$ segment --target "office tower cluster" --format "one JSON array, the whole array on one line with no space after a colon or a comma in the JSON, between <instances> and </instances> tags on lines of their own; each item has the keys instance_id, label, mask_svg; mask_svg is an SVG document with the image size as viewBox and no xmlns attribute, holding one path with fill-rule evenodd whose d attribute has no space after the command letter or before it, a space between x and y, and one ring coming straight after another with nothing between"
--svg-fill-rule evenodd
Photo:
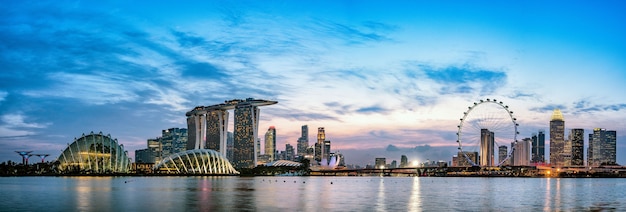
<instances>
[{"instance_id":1,"label":"office tower cluster","mask_svg":"<svg viewBox=\"0 0 626 212\"><path fill-rule=\"evenodd\" d=\"M588 140L587 157L585 162L585 130L578 128L566 130L565 125L565 120L562 113L559 109L555 109L552 114L549 124L549 161L546 160L546 151L545 144L546 136L545 131L540 130L529 138L525 138L517 142L512 142L510 148L512 148L511 157L502 165L523 166L527 166L532 164L539 165L548 163L553 167L580 167L587 166L594 167L606 165L617 165L616 160L616 131L599 128L593 129L593 133L588 135ZM484 166L494 166L493 140L494 134L486 129L481 129L480 152L460 152L454 156L451 162L452 166L472 166L469 161L480 161L475 165ZM507 157L509 147L503 145L498 147L498 158L501 159Z\"/></svg>"},{"instance_id":2,"label":"office tower cluster","mask_svg":"<svg viewBox=\"0 0 626 212\"><path fill-rule=\"evenodd\" d=\"M259 142L258 135L258 130L260 114L259 107L276 104L276 101L272 101L249 98L243 100L237 99L226 101L220 104L208 106L199 106L186 113L187 119L189 140L188 138L187 150L196 149L211 149L221 153L223 156L227 157L228 122L229 114L229 110L234 110L233 149L232 157L228 158L235 168L254 168L257 163L258 150L257 143Z\"/></svg>"},{"instance_id":3,"label":"office tower cluster","mask_svg":"<svg viewBox=\"0 0 626 212\"><path fill-rule=\"evenodd\" d=\"M584 153L584 129L570 129L566 140L565 133L565 122L562 114L559 109L555 109L550 122L550 165L556 167L568 167L585 166ZM616 165L616 131L606 130L607 129L595 128L588 138L587 159L587 166Z\"/></svg>"},{"instance_id":4,"label":"office tower cluster","mask_svg":"<svg viewBox=\"0 0 626 212\"><path fill-rule=\"evenodd\" d=\"M169 128L171 129L162 130L162 134L161 137L147 139L147 149L140 149L135 151L135 162L140 163L158 163L164 158L179 152L182 152L186 150L187 141L188 137L188 133L187 129L183 128Z\"/></svg>"}]
</instances>

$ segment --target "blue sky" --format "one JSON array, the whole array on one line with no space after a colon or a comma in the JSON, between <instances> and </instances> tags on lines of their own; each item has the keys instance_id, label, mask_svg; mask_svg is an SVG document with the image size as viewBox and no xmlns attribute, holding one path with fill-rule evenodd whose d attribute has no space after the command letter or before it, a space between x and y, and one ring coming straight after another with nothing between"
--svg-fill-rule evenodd
<instances>
[{"instance_id":1,"label":"blue sky","mask_svg":"<svg viewBox=\"0 0 626 212\"><path fill-rule=\"evenodd\" d=\"M552 108L561 108L568 128L584 128L587 135L594 128L606 128L618 132L618 163L626 164L626 84L626 15L622 1L587 2L583 1L464 2L448 1L440 2L322 1L308 2L290 1L250 2L212 1L189 1L184 3L112 1L104 2L66 1L5 2L0 12L0 161L20 161L14 150L31 150L57 157L67 144L84 133L101 131L119 140L133 156L136 149L145 148L146 139L158 137L163 129L186 126L184 113L198 105L209 105L236 98L255 98L277 100L279 104L261 108L260 135L270 126L277 126L278 150L283 150L285 142L295 146L301 125L309 125L311 141L317 127L324 127L334 150L344 153L347 163L364 165L373 162L375 157L388 157L388 161L399 160L402 153L412 160L449 160L456 149L456 130L464 111L475 101L490 98L505 102L516 113L521 138L542 129L547 131Z\"/></svg>"}]
</instances>

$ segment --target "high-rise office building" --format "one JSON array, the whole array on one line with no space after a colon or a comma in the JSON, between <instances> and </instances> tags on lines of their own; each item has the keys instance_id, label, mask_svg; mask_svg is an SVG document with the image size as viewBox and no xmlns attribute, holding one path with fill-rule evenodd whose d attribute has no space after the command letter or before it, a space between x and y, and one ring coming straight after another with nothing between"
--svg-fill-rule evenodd
<instances>
[{"instance_id":1,"label":"high-rise office building","mask_svg":"<svg viewBox=\"0 0 626 212\"><path fill-rule=\"evenodd\" d=\"M470 160L474 162L477 161L478 161L479 156L478 152L461 152L459 151L457 156L456 158L457 160L456 165L460 167L470 167L478 164L472 164L470 161Z\"/></svg>"},{"instance_id":2,"label":"high-rise office building","mask_svg":"<svg viewBox=\"0 0 626 212\"><path fill-rule=\"evenodd\" d=\"M298 156L303 157L306 155L306 150L308 147L309 146L308 125L302 125L301 130L301 137L298 138L297 145L297 152Z\"/></svg>"},{"instance_id":3,"label":"high-rise office building","mask_svg":"<svg viewBox=\"0 0 626 212\"><path fill-rule=\"evenodd\" d=\"M295 154L294 153L294 149L292 145L288 143L285 146L285 158L283 159L293 161L294 159Z\"/></svg>"},{"instance_id":4,"label":"high-rise office building","mask_svg":"<svg viewBox=\"0 0 626 212\"><path fill-rule=\"evenodd\" d=\"M375 158L375 168L377 169L381 169L386 168L386 158Z\"/></svg>"},{"instance_id":5,"label":"high-rise office building","mask_svg":"<svg viewBox=\"0 0 626 212\"><path fill-rule=\"evenodd\" d=\"M608 131L605 129L595 128L592 134L589 135L588 160L588 166L614 165L616 165L616 131Z\"/></svg>"},{"instance_id":6,"label":"high-rise office building","mask_svg":"<svg viewBox=\"0 0 626 212\"><path fill-rule=\"evenodd\" d=\"M531 138L532 140L531 162L534 163L545 163L545 134L543 130L539 130L538 134L533 133Z\"/></svg>"},{"instance_id":7,"label":"high-rise office building","mask_svg":"<svg viewBox=\"0 0 626 212\"><path fill-rule=\"evenodd\" d=\"M276 130L274 126L270 126L266 133L265 134L265 150L264 154L269 155L269 161L271 162L276 160L278 158L275 156L276 148Z\"/></svg>"},{"instance_id":8,"label":"high-rise office building","mask_svg":"<svg viewBox=\"0 0 626 212\"><path fill-rule=\"evenodd\" d=\"M314 157L316 161L321 162L322 160L323 150L325 138L325 131L324 127L318 127L317 140L317 141L315 145L315 153Z\"/></svg>"},{"instance_id":9,"label":"high-rise office building","mask_svg":"<svg viewBox=\"0 0 626 212\"><path fill-rule=\"evenodd\" d=\"M147 146L152 156L154 163L158 163L161 161L162 157L162 145L161 141L157 138L153 139L148 139L147 142Z\"/></svg>"},{"instance_id":10,"label":"high-rise office building","mask_svg":"<svg viewBox=\"0 0 626 212\"><path fill-rule=\"evenodd\" d=\"M493 163L494 155L494 132L492 132L487 129L481 129L481 133L480 154L480 166L494 166L494 161Z\"/></svg>"},{"instance_id":11,"label":"high-rise office building","mask_svg":"<svg viewBox=\"0 0 626 212\"><path fill-rule=\"evenodd\" d=\"M560 167L564 166L565 147L564 132L565 131L564 124L564 119L562 114L559 109L555 109L553 112L550 123L550 164L553 166Z\"/></svg>"},{"instance_id":12,"label":"high-rise office building","mask_svg":"<svg viewBox=\"0 0 626 212\"><path fill-rule=\"evenodd\" d=\"M324 144L322 150L322 161L330 162L331 145L331 141L330 140L326 140L322 143Z\"/></svg>"},{"instance_id":13,"label":"high-rise office building","mask_svg":"<svg viewBox=\"0 0 626 212\"><path fill-rule=\"evenodd\" d=\"M162 145L162 158L166 158L175 153L182 152L186 150L187 139L188 137L187 133L187 129L183 128L170 128L162 131L162 137L160 138Z\"/></svg>"},{"instance_id":14,"label":"high-rise office building","mask_svg":"<svg viewBox=\"0 0 626 212\"><path fill-rule=\"evenodd\" d=\"M528 166L530 162L530 155L531 149L530 147L532 142L530 138L525 138L521 140L523 141L519 141L515 144L515 147L513 151L513 165L516 166Z\"/></svg>"},{"instance_id":15,"label":"high-rise office building","mask_svg":"<svg viewBox=\"0 0 626 212\"><path fill-rule=\"evenodd\" d=\"M570 148L571 155L569 165L572 166L584 166L584 129L571 129L569 135L569 137L568 142L571 147Z\"/></svg>"},{"instance_id":16,"label":"high-rise office building","mask_svg":"<svg viewBox=\"0 0 626 212\"><path fill-rule=\"evenodd\" d=\"M403 168L408 167L408 159L406 155L401 155L400 168Z\"/></svg>"},{"instance_id":17,"label":"high-rise office building","mask_svg":"<svg viewBox=\"0 0 626 212\"><path fill-rule=\"evenodd\" d=\"M498 160L501 165L508 165L507 161L504 161L506 158L507 160L508 148L506 145L502 145L498 147Z\"/></svg>"}]
</instances>

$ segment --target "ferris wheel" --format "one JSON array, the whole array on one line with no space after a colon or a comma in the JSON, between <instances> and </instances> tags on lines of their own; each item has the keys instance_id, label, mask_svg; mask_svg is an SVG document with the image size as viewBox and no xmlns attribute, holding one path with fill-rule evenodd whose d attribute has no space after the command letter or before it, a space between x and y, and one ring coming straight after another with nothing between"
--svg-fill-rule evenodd
<instances>
[{"instance_id":1,"label":"ferris wheel","mask_svg":"<svg viewBox=\"0 0 626 212\"><path fill-rule=\"evenodd\" d=\"M476 166L497 166L504 165L510 157L517 143L518 127L517 121L509 107L500 102L495 99L488 99L475 102L468 109L460 120L460 124L458 125L457 140L459 153L459 157L466 158L467 165Z\"/></svg>"}]
</instances>

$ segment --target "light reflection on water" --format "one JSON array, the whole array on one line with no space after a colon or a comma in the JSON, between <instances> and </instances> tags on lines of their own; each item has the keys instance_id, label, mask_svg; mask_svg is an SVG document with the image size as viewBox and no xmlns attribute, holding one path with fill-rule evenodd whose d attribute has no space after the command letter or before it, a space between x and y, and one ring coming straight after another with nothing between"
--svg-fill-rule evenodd
<instances>
[{"instance_id":1,"label":"light reflection on water","mask_svg":"<svg viewBox=\"0 0 626 212\"><path fill-rule=\"evenodd\" d=\"M570 211L605 210L626 211L626 179L510 178L431 178L409 177L0 177L0 211L196 211L398 211L431 211L435 210L476 211L494 210L499 211L550 211L561 210Z\"/></svg>"}]
</instances>

